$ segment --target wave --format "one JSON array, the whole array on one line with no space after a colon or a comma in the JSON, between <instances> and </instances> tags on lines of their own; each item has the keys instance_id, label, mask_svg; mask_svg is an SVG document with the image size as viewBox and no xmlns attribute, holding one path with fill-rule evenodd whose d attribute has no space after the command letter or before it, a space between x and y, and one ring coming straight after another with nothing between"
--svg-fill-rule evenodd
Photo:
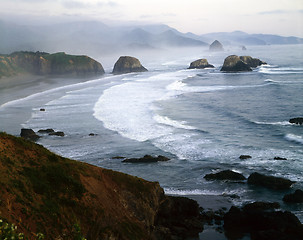
<instances>
[{"instance_id":1,"label":"wave","mask_svg":"<svg viewBox=\"0 0 303 240\"><path fill-rule=\"evenodd\" d=\"M154 118L155 121L161 124L167 125L176 128L191 130L195 130L197 128L187 125L185 121L179 121L173 120L165 116L155 115Z\"/></svg>"},{"instance_id":2,"label":"wave","mask_svg":"<svg viewBox=\"0 0 303 240\"><path fill-rule=\"evenodd\" d=\"M259 68L259 72L267 74L298 74L303 73L303 68L295 67L282 67L267 65L263 65Z\"/></svg>"},{"instance_id":3,"label":"wave","mask_svg":"<svg viewBox=\"0 0 303 240\"><path fill-rule=\"evenodd\" d=\"M183 196L190 195L208 195L217 196L222 195L222 192L211 190L202 190L198 189L188 190L182 190L171 188L164 188L164 190L165 194L172 195L179 195Z\"/></svg>"},{"instance_id":4,"label":"wave","mask_svg":"<svg viewBox=\"0 0 303 240\"><path fill-rule=\"evenodd\" d=\"M287 140L298 143L303 144L303 137L301 136L300 136L293 134L286 134L285 137Z\"/></svg>"},{"instance_id":5,"label":"wave","mask_svg":"<svg viewBox=\"0 0 303 240\"><path fill-rule=\"evenodd\" d=\"M263 125L276 125L283 126L294 125L288 122L290 121L271 122L262 122L256 121L253 123Z\"/></svg>"}]
</instances>

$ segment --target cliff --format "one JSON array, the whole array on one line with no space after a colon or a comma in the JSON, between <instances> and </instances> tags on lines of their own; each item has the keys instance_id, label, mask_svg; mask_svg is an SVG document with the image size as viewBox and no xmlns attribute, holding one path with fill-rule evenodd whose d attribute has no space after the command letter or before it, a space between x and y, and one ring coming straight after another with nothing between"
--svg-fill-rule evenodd
<instances>
[{"instance_id":1,"label":"cliff","mask_svg":"<svg viewBox=\"0 0 303 240\"><path fill-rule=\"evenodd\" d=\"M85 76L91 76L104 74L104 70L101 64L93 59L87 56L69 55L63 52L52 54L41 52L15 52L9 55L0 55L0 77L5 76L7 77L16 75L22 73L29 73L37 75L54 75Z\"/></svg>"},{"instance_id":2,"label":"cliff","mask_svg":"<svg viewBox=\"0 0 303 240\"><path fill-rule=\"evenodd\" d=\"M185 226L183 222L196 222L199 216L199 206L195 201L184 198L165 197L163 190L157 182L149 182L140 178L64 158L54 154L41 146L27 140L0 133L0 219L15 224L24 235L30 239L36 239L35 233L42 233L46 239L79 239L74 236L80 233L74 229L81 229L81 235L88 239L169 239L176 234L175 238L182 236L197 236L198 232L203 231L203 226Z\"/></svg>"}]
</instances>

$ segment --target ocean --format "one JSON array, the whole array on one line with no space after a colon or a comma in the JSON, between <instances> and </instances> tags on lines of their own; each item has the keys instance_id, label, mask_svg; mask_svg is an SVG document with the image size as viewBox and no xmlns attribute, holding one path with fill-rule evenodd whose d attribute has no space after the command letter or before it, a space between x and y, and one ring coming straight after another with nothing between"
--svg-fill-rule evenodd
<instances>
[{"instance_id":1,"label":"ocean","mask_svg":"<svg viewBox=\"0 0 303 240\"><path fill-rule=\"evenodd\" d=\"M282 208L293 212L303 221L303 204L289 205L282 202L284 194L292 192L296 189L303 189L303 126L293 125L288 122L291 117L303 117L303 45L270 45L249 47L247 51L242 51L240 47L227 49L223 52L210 52L205 48L179 52L170 51L160 57L140 56L141 63L150 71L142 73L134 73L119 75L110 75L111 68L106 69L108 73L101 78L51 89L4 103L0 106L0 130L16 135L21 127L30 128L35 130L51 128L65 133L65 137L43 136L38 142L52 151L66 157L141 177L147 180L159 182L167 194L178 195L207 195L224 196L237 205L253 201L278 201ZM208 181L203 178L207 174L227 169L242 173L246 178L253 172L287 178L296 182L289 191L274 191L237 182ZM268 63L249 72L243 73L229 73L219 72L225 58L232 54L253 56ZM118 156L139 158L147 154L168 156L171 160L166 162L133 164L134 163L122 163L120 159L112 159ZM208 62L214 65L215 69L200 69L188 70L189 63L200 58L207 58ZM15 118L24 110L30 113L20 124ZM249 155L253 158L243 160L239 159L239 155ZM287 158L287 160L274 160L275 157Z\"/></svg>"}]
</instances>

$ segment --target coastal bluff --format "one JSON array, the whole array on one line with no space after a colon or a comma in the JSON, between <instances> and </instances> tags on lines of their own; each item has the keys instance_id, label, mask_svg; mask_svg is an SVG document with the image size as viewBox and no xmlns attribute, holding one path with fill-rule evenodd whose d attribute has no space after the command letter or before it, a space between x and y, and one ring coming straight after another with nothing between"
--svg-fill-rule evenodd
<instances>
[{"instance_id":1,"label":"coastal bluff","mask_svg":"<svg viewBox=\"0 0 303 240\"><path fill-rule=\"evenodd\" d=\"M199 232L203 231L203 224L198 222L201 217L199 207L196 201L182 197L166 196L158 182L150 182L137 177L64 158L49 151L40 145L22 138L13 136L0 132L0 219L17 226L17 230L24 234L25 239L37 239L34 234L42 233L46 239L89 239L133 240L160 239L185 239L189 237L197 237Z\"/></svg>"},{"instance_id":2,"label":"coastal bluff","mask_svg":"<svg viewBox=\"0 0 303 240\"><path fill-rule=\"evenodd\" d=\"M104 74L104 70L102 64L87 56L81 55L71 55L61 52L51 54L44 52L35 52L21 51L6 55L0 55L0 77L9 77L21 74L27 73L37 75L65 76L96 76Z\"/></svg>"}]
</instances>

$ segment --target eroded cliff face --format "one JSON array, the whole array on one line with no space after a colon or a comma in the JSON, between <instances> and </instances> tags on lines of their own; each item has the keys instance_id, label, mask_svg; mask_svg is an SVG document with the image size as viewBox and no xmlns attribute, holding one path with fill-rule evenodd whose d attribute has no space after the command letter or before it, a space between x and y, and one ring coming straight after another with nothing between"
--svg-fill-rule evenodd
<instances>
[{"instance_id":1,"label":"eroded cliff face","mask_svg":"<svg viewBox=\"0 0 303 240\"><path fill-rule=\"evenodd\" d=\"M104 70L101 64L93 59L87 56L83 56L69 55L63 52L52 54L41 52L15 52L9 55L0 55L0 77L5 76L7 77L16 75L22 73L29 73L37 75L58 75L85 76L89 76L100 75L104 74Z\"/></svg>"},{"instance_id":2,"label":"eroded cliff face","mask_svg":"<svg viewBox=\"0 0 303 240\"><path fill-rule=\"evenodd\" d=\"M163 190L157 182L149 182L137 177L101 168L80 162L71 160L58 156L39 145L24 139L15 137L0 132L0 218L18 226L18 230L24 233L30 239L35 239L34 233L42 232L46 239L75 239L75 233L74 228L75 224L81 227L81 234L88 239L132 240L137 239L169 239L173 236L197 235L202 230L204 226L195 227L189 232L184 222L188 219L198 219L199 211L197 203L193 201L169 197L165 196Z\"/></svg>"}]
</instances>

